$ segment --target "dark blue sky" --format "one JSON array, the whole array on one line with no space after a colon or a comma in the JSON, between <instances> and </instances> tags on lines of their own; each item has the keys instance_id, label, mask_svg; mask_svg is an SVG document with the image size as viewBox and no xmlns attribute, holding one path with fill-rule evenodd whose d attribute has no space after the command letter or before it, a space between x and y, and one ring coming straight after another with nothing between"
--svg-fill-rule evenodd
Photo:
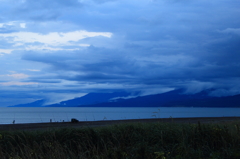
<instances>
[{"instance_id":1,"label":"dark blue sky","mask_svg":"<svg viewBox=\"0 0 240 159\"><path fill-rule=\"evenodd\" d=\"M234 0L123 0L0 0L0 106L5 106L30 102L47 97L49 102L47 104L78 97L90 92L109 92L119 90L140 91L142 95L158 93L178 88L185 88L187 93L195 93L205 89L215 88L211 95L220 96L231 95L240 93L240 0Z\"/></svg>"}]
</instances>

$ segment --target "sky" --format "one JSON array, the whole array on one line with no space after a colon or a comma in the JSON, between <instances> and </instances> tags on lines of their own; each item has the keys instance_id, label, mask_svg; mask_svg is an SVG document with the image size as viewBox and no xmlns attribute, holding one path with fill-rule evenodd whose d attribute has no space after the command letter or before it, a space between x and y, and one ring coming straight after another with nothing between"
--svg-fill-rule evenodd
<instances>
[{"instance_id":1,"label":"sky","mask_svg":"<svg viewBox=\"0 0 240 159\"><path fill-rule=\"evenodd\" d=\"M122 0L18 0L0 0L0 106L7 106L28 103L41 99L47 99L47 104L55 103L81 96L91 92L137 91L142 95L155 94L175 89L184 88L186 93L196 93L206 89L212 89L211 96L223 96L240 94L240 0L234 0Z\"/></svg>"}]
</instances>

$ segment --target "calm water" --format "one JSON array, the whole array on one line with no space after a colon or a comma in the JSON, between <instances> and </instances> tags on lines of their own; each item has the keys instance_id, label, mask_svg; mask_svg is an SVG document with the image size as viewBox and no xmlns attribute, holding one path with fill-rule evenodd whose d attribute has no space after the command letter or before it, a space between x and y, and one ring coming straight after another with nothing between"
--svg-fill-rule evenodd
<instances>
[{"instance_id":1,"label":"calm water","mask_svg":"<svg viewBox=\"0 0 240 159\"><path fill-rule=\"evenodd\" d=\"M158 118L181 117L215 117L240 116L240 108L179 108L171 108L163 107L155 108L157 107L147 108L137 108L139 107L131 108L103 108L105 107L97 108L76 107L64 108L51 107L45 108L38 107L28 108L24 107L16 108L2 107L0 110L0 124L11 124L15 119L15 123L30 123L49 122L51 118L53 122L70 121L72 117L82 121L109 120L126 119L135 119L154 118Z\"/></svg>"}]
</instances>

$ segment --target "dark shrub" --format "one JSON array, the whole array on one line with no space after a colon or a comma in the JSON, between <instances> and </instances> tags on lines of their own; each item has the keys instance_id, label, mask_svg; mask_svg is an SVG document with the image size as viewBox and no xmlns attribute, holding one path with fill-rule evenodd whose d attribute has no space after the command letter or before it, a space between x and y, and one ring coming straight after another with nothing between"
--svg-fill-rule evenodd
<instances>
[{"instance_id":1,"label":"dark shrub","mask_svg":"<svg viewBox=\"0 0 240 159\"><path fill-rule=\"evenodd\" d=\"M78 123L80 121L74 118L72 118L71 121L71 123Z\"/></svg>"}]
</instances>

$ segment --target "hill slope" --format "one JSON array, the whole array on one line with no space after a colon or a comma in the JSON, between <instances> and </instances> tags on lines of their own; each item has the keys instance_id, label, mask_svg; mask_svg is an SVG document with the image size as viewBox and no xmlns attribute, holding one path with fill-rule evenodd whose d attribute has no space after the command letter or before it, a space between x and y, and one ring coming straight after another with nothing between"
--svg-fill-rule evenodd
<instances>
[{"instance_id":1,"label":"hill slope","mask_svg":"<svg viewBox=\"0 0 240 159\"><path fill-rule=\"evenodd\" d=\"M240 95L229 96L225 97L212 97L208 96L208 90L195 94L183 94L181 90L176 90L168 92L165 93L140 97L128 99L123 100L115 102L110 102L100 103L92 105L88 105L87 107L91 106L92 107L240 107Z\"/></svg>"},{"instance_id":2,"label":"hill slope","mask_svg":"<svg viewBox=\"0 0 240 159\"><path fill-rule=\"evenodd\" d=\"M103 93L90 93L84 96L65 101L60 102L55 104L47 105L44 107L240 107L240 95L229 96L225 97L213 97L207 96L211 90L206 90L199 93L193 94L184 94L182 90L175 90L159 94L143 96L136 97L134 98L124 99L132 94L125 92ZM23 104L12 106L15 107L39 107L44 106L45 100L39 100L32 103Z\"/></svg>"},{"instance_id":3,"label":"hill slope","mask_svg":"<svg viewBox=\"0 0 240 159\"><path fill-rule=\"evenodd\" d=\"M81 105L91 105L105 102L109 102L112 98L122 97L126 97L130 95L130 93L124 92L115 92L113 93L90 93L84 96L80 97L65 101L60 102L60 103L49 105L46 106L49 107L73 107Z\"/></svg>"}]
</instances>

